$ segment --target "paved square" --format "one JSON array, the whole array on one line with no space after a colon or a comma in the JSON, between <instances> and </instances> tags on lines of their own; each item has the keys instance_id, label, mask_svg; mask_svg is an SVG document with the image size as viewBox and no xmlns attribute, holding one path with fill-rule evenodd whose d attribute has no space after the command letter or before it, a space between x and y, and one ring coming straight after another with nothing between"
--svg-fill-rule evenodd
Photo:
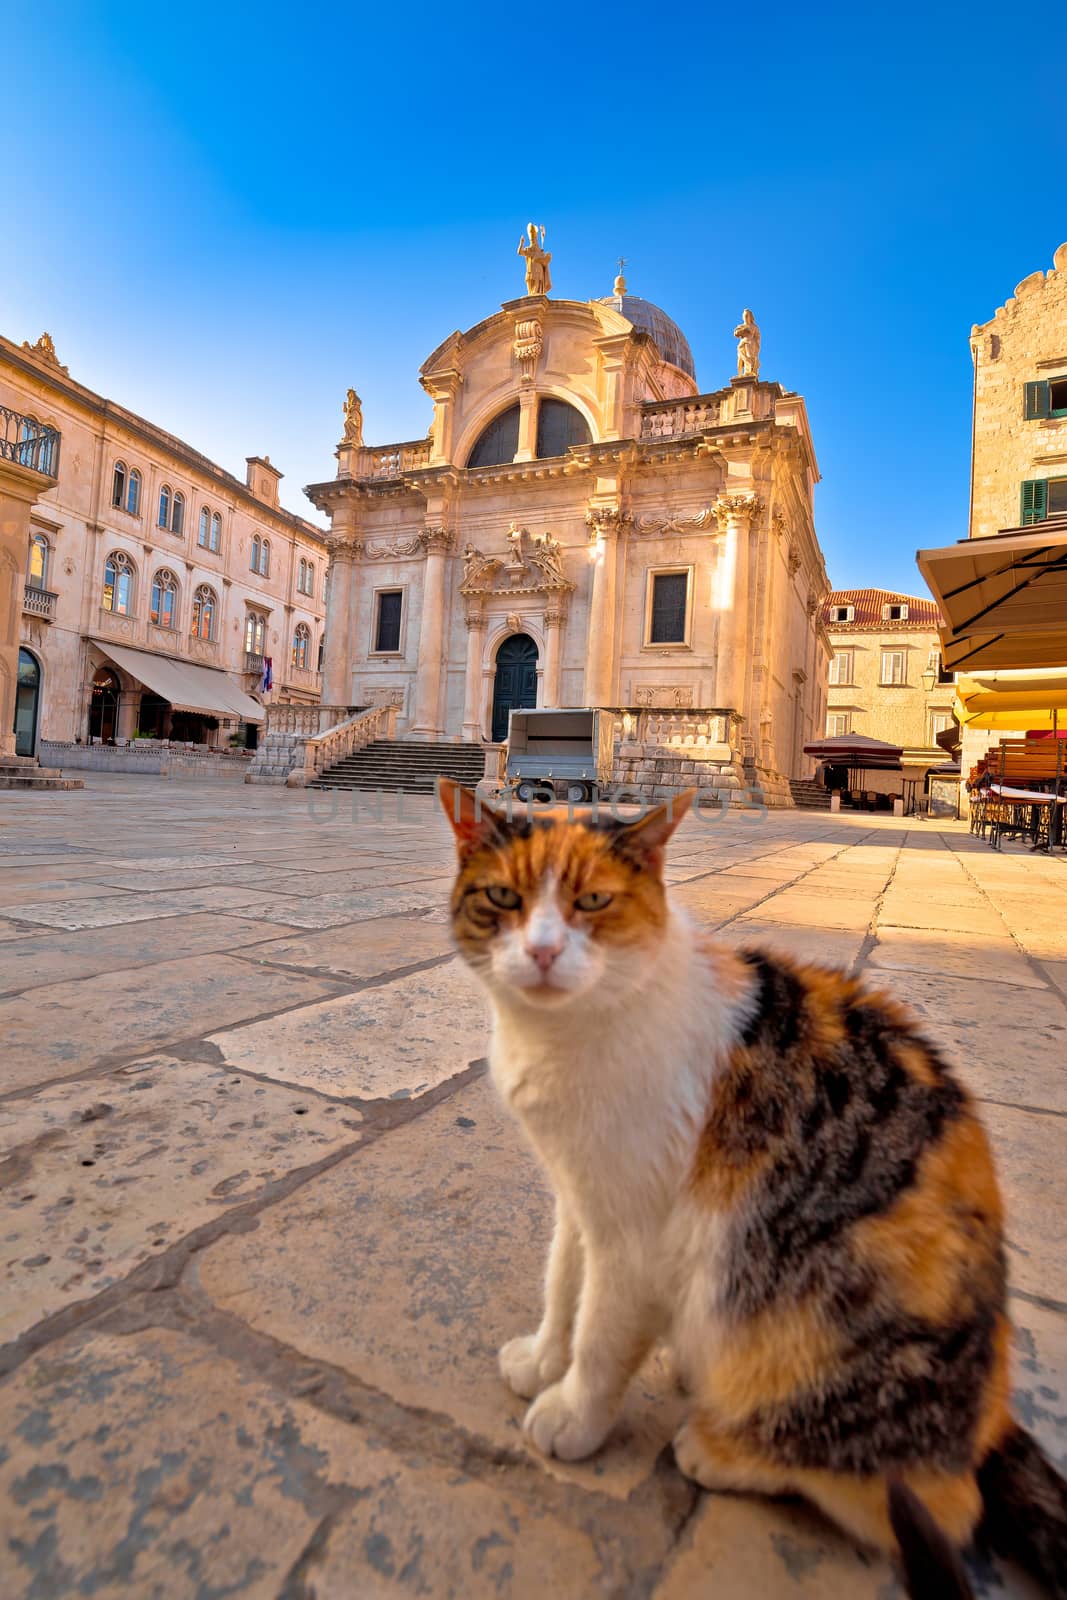
<instances>
[{"instance_id":1,"label":"paved square","mask_svg":"<svg viewBox=\"0 0 1067 1600\"><path fill-rule=\"evenodd\" d=\"M0 796L0 1212L4 1246L0 1362L0 1588L3 1599L238 1596L266 1600L359 1600L371 1596L739 1596L885 1600L899 1592L885 1563L861 1556L802 1506L700 1495L677 1474L667 1448L680 1404L653 1360L603 1453L584 1465L544 1464L523 1449L516 1402L495 1377L495 1346L535 1322L550 1203L538 1171L485 1080L485 1007L450 948L443 905L451 872L451 838L428 800L93 777L83 792ZM1008 1208L1018 1412L1063 1465L1067 1455L1067 1267L1062 1250L1067 1046L1067 863L1011 848L997 855L961 827L792 812L685 822L669 870L676 900L727 941L761 943L864 971L915 1009L979 1096L997 1149ZM985 1572L982 1594L1030 1595L1021 1578Z\"/></svg>"}]
</instances>

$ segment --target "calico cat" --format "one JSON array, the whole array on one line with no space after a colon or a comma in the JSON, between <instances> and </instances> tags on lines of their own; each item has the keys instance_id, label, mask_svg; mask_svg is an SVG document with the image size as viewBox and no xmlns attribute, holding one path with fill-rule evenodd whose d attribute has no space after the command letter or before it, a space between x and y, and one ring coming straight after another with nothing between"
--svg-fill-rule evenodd
<instances>
[{"instance_id":1,"label":"calico cat","mask_svg":"<svg viewBox=\"0 0 1067 1600\"><path fill-rule=\"evenodd\" d=\"M693 794L631 822L579 822L551 813L510 818L481 807L472 792L441 778L438 793L455 833L460 865L451 900L455 941L488 992L493 1014L491 1074L539 1156L555 1190L556 1217L540 1328L503 1346L499 1369L514 1392L532 1401L523 1428L537 1450L570 1461L595 1453L610 1431L629 1381L656 1339L668 1340L693 1407L673 1446L681 1472L708 1489L804 1495L861 1543L901 1556L914 1594L967 1595L959 1556L984 1514L997 1547L1024 1560L1058 1597L1067 1596L1067 1485L1011 1415L1001 1202L987 1138L970 1095L900 1006L842 973L714 944L669 903L662 880L664 848Z\"/></svg>"}]
</instances>

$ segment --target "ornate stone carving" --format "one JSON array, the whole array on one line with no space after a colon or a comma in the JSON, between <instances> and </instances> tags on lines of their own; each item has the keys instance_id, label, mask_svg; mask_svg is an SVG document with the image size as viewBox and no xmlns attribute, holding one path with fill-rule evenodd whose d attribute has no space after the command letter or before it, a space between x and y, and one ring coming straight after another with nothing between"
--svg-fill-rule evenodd
<instances>
[{"instance_id":1,"label":"ornate stone carving","mask_svg":"<svg viewBox=\"0 0 1067 1600\"><path fill-rule=\"evenodd\" d=\"M563 571L561 543L548 533L530 535L529 530L513 523L506 534L510 549L506 559L486 555L469 542L464 551L464 574L460 592L467 595L509 593L568 592L575 587Z\"/></svg>"},{"instance_id":2,"label":"ornate stone carving","mask_svg":"<svg viewBox=\"0 0 1067 1600\"><path fill-rule=\"evenodd\" d=\"M759 379L759 358L761 335L751 310L746 308L741 323L734 329L734 336L738 341L738 376Z\"/></svg>"},{"instance_id":3,"label":"ornate stone carving","mask_svg":"<svg viewBox=\"0 0 1067 1600\"><path fill-rule=\"evenodd\" d=\"M401 686L366 687L362 690L360 698L365 701L368 708L391 707L403 709L405 702L405 689Z\"/></svg>"},{"instance_id":4,"label":"ornate stone carving","mask_svg":"<svg viewBox=\"0 0 1067 1600\"><path fill-rule=\"evenodd\" d=\"M787 565L790 576L794 576L799 570L802 563L802 557L798 544L790 543L787 554Z\"/></svg>"},{"instance_id":5,"label":"ornate stone carving","mask_svg":"<svg viewBox=\"0 0 1067 1600\"><path fill-rule=\"evenodd\" d=\"M418 543L428 553L448 551L453 547L454 537L452 530L441 525L431 525L426 527L418 537Z\"/></svg>"},{"instance_id":6,"label":"ornate stone carving","mask_svg":"<svg viewBox=\"0 0 1067 1600\"><path fill-rule=\"evenodd\" d=\"M546 628L561 628L566 623L567 611L563 608L551 610L546 610L543 615L544 624Z\"/></svg>"},{"instance_id":7,"label":"ornate stone carving","mask_svg":"<svg viewBox=\"0 0 1067 1600\"><path fill-rule=\"evenodd\" d=\"M361 401L354 388L350 387L347 392L344 408L344 418L343 443L355 447L363 447L363 423Z\"/></svg>"},{"instance_id":8,"label":"ornate stone carving","mask_svg":"<svg viewBox=\"0 0 1067 1600\"><path fill-rule=\"evenodd\" d=\"M682 535L705 531L716 523L716 514L710 506L694 514L677 516L667 513L639 517L635 519L633 524L635 532L642 534L673 534Z\"/></svg>"},{"instance_id":9,"label":"ornate stone carving","mask_svg":"<svg viewBox=\"0 0 1067 1600\"><path fill-rule=\"evenodd\" d=\"M585 520L590 532L590 538L595 539L602 536L609 537L617 535L624 523L628 520L618 506L602 505L591 507L587 510Z\"/></svg>"},{"instance_id":10,"label":"ornate stone carving","mask_svg":"<svg viewBox=\"0 0 1067 1600\"><path fill-rule=\"evenodd\" d=\"M725 528L731 516L752 519L758 515L762 508L762 503L758 495L754 493L723 495L716 501L713 509L721 530Z\"/></svg>"},{"instance_id":11,"label":"ornate stone carving","mask_svg":"<svg viewBox=\"0 0 1067 1600\"><path fill-rule=\"evenodd\" d=\"M779 510L775 510L770 517L772 530L776 538L780 540L783 536L786 530L786 520L783 513Z\"/></svg>"},{"instance_id":12,"label":"ornate stone carving","mask_svg":"<svg viewBox=\"0 0 1067 1600\"><path fill-rule=\"evenodd\" d=\"M506 625L510 633L517 633L523 631L524 626L522 617L516 613L509 613L506 617Z\"/></svg>"},{"instance_id":13,"label":"ornate stone carving","mask_svg":"<svg viewBox=\"0 0 1067 1600\"><path fill-rule=\"evenodd\" d=\"M633 692L635 704L642 707L679 709L693 707L693 689L687 686L654 685L652 686L636 686Z\"/></svg>"},{"instance_id":14,"label":"ornate stone carving","mask_svg":"<svg viewBox=\"0 0 1067 1600\"><path fill-rule=\"evenodd\" d=\"M532 382L543 346L543 332L541 322L536 319L518 320L515 327L514 354L520 365L521 382L526 383Z\"/></svg>"},{"instance_id":15,"label":"ornate stone carving","mask_svg":"<svg viewBox=\"0 0 1067 1600\"><path fill-rule=\"evenodd\" d=\"M549 294L552 288L549 267L551 253L544 251L545 228L529 222L525 236L521 236L517 253L525 259L525 283L527 296L540 296Z\"/></svg>"},{"instance_id":16,"label":"ornate stone carving","mask_svg":"<svg viewBox=\"0 0 1067 1600\"><path fill-rule=\"evenodd\" d=\"M24 340L21 347L65 373L69 372L68 368L59 362L52 336L46 330L33 345Z\"/></svg>"}]
</instances>

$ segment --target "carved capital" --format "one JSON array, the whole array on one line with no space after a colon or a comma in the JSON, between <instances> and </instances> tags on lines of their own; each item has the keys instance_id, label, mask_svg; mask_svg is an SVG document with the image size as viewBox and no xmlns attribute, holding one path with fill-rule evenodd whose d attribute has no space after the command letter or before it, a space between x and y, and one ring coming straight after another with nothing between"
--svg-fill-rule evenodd
<instances>
[{"instance_id":1,"label":"carved capital","mask_svg":"<svg viewBox=\"0 0 1067 1600\"><path fill-rule=\"evenodd\" d=\"M562 609L548 610L543 614L544 624L546 628L560 628L565 624L566 618L566 611Z\"/></svg>"},{"instance_id":2,"label":"carved capital","mask_svg":"<svg viewBox=\"0 0 1067 1600\"><path fill-rule=\"evenodd\" d=\"M452 548L454 541L454 535L450 529L440 525L426 527L419 536L419 542L428 554L433 553L446 553Z\"/></svg>"},{"instance_id":3,"label":"carved capital","mask_svg":"<svg viewBox=\"0 0 1067 1600\"><path fill-rule=\"evenodd\" d=\"M740 521L750 525L762 509L762 503L758 495L754 493L721 495L713 507L720 529L724 529L732 521Z\"/></svg>"},{"instance_id":4,"label":"carved capital","mask_svg":"<svg viewBox=\"0 0 1067 1600\"><path fill-rule=\"evenodd\" d=\"M364 553L365 543L361 536L353 533L340 532L327 536L327 545L331 561L351 561L361 559Z\"/></svg>"},{"instance_id":5,"label":"carved capital","mask_svg":"<svg viewBox=\"0 0 1067 1600\"><path fill-rule=\"evenodd\" d=\"M591 539L616 537L627 519L618 506L608 505L597 505L588 508L585 519Z\"/></svg>"},{"instance_id":6,"label":"carved capital","mask_svg":"<svg viewBox=\"0 0 1067 1600\"><path fill-rule=\"evenodd\" d=\"M488 621L482 605L468 600L465 610L464 617L465 626L470 631L484 629Z\"/></svg>"}]
</instances>

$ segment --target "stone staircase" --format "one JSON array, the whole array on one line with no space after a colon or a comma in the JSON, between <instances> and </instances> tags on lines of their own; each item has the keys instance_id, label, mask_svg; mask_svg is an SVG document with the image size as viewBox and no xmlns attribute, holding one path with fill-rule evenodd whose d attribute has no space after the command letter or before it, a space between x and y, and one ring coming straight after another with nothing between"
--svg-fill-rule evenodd
<instances>
[{"instance_id":1,"label":"stone staircase","mask_svg":"<svg viewBox=\"0 0 1067 1600\"><path fill-rule=\"evenodd\" d=\"M0 790L40 791L45 790L70 790L81 789L85 786L83 780L62 777L61 770L40 767L34 758L24 757L5 757L0 760Z\"/></svg>"},{"instance_id":2,"label":"stone staircase","mask_svg":"<svg viewBox=\"0 0 1067 1600\"><path fill-rule=\"evenodd\" d=\"M472 787L484 776L485 758L482 746L456 741L435 743L386 739L374 741L323 772L307 787L319 789L353 789L432 794L436 776L445 775Z\"/></svg>"},{"instance_id":3,"label":"stone staircase","mask_svg":"<svg viewBox=\"0 0 1067 1600\"><path fill-rule=\"evenodd\" d=\"M798 809L813 809L830 811L830 793L819 783L810 779L789 778L789 786L794 804Z\"/></svg>"}]
</instances>

